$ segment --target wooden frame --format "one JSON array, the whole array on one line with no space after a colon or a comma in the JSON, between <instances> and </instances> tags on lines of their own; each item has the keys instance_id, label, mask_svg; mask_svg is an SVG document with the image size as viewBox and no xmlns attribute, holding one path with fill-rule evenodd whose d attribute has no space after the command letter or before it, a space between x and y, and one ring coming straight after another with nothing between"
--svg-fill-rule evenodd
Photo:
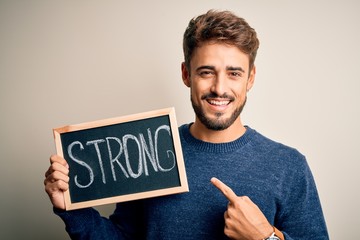
<instances>
[{"instance_id":1,"label":"wooden frame","mask_svg":"<svg viewBox=\"0 0 360 240\"><path fill-rule=\"evenodd\" d=\"M91 131L96 128L109 127L125 123L132 124L132 122L143 122L147 120L151 120L161 116L168 116L171 134L170 135L175 152L174 163L176 162L180 185L173 187L156 189L147 191L143 191L121 195L107 197L96 199L86 200L78 202L72 202L71 189L64 192L66 210L70 210L106 204L120 202L166 195L180 193L189 191L181 146L174 108L167 108L158 110L120 117L107 119L62 127L53 129L54 136L57 154L62 157L64 157L68 162L72 159L66 159L64 153L65 146L62 141L62 135L68 133L78 134L82 131ZM74 179L70 179L69 185L73 184ZM70 167L70 173L71 171L71 165Z\"/></svg>"}]
</instances>

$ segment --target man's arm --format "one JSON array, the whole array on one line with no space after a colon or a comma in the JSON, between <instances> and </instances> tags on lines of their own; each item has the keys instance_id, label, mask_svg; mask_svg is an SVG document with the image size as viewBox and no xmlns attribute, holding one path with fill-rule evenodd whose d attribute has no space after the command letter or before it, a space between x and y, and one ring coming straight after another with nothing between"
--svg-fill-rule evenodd
<instances>
[{"instance_id":1,"label":"man's arm","mask_svg":"<svg viewBox=\"0 0 360 240\"><path fill-rule=\"evenodd\" d=\"M292 156L296 165L291 165L281 173L285 176L282 181L282 190L279 196L280 201L279 202L276 223L283 233L286 240L301 239L328 240L329 238L325 221L319 197L314 179L311 171L304 156L300 155L296 159L293 154Z\"/></svg>"}]
</instances>

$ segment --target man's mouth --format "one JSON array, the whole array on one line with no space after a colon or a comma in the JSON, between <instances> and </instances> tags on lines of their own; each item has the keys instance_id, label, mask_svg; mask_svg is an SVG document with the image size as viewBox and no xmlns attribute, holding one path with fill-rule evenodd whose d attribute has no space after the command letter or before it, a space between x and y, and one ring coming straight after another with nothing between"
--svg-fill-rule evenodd
<instances>
[{"instance_id":1,"label":"man's mouth","mask_svg":"<svg viewBox=\"0 0 360 240\"><path fill-rule=\"evenodd\" d=\"M228 100L219 100L211 99L207 99L207 102L212 105L219 106L225 106L227 105L232 101Z\"/></svg>"}]
</instances>

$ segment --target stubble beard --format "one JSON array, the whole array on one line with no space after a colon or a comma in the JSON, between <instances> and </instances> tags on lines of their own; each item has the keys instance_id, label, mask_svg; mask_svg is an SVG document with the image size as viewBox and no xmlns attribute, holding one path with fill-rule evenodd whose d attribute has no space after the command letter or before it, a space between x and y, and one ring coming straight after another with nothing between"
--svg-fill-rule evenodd
<instances>
[{"instance_id":1,"label":"stubble beard","mask_svg":"<svg viewBox=\"0 0 360 240\"><path fill-rule=\"evenodd\" d=\"M206 114L199 104L198 106L193 100L193 98L191 95L191 100L192 106L197 117L200 121L206 127L210 130L212 130L219 131L224 130L231 126L239 116L241 113L246 103L247 97L245 97L245 99L243 103L237 108L234 111L229 118L223 119L220 118L224 115L220 112L215 113L215 118L213 119L207 117Z\"/></svg>"}]
</instances>

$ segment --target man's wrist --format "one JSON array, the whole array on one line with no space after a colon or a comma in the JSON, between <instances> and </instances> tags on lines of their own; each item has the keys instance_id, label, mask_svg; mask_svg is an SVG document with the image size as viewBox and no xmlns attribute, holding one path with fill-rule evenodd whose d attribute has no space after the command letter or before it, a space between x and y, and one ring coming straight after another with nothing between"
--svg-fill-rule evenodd
<instances>
[{"instance_id":1,"label":"man's wrist","mask_svg":"<svg viewBox=\"0 0 360 240\"><path fill-rule=\"evenodd\" d=\"M273 226L271 227L273 227L273 231L271 235L266 238L262 239L265 240L285 240L284 237L283 233Z\"/></svg>"}]
</instances>

